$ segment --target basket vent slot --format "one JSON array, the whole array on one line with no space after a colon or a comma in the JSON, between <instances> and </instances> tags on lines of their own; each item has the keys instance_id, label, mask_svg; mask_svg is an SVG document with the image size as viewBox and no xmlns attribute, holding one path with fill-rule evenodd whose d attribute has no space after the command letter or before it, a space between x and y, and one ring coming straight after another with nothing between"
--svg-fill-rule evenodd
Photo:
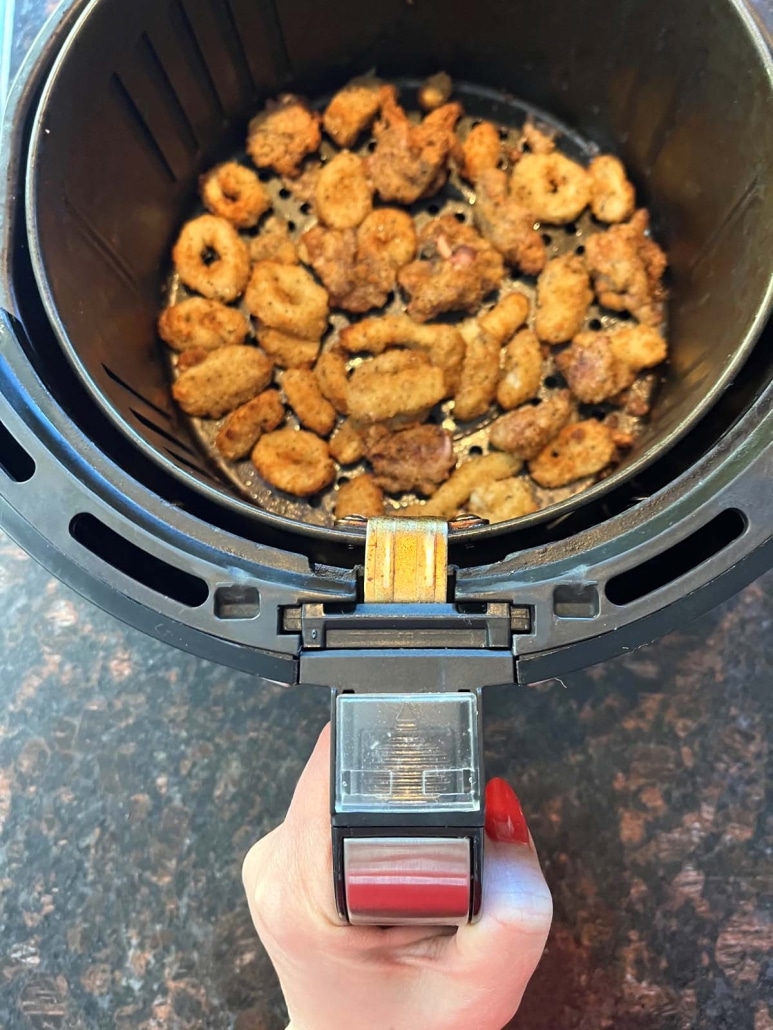
<instances>
[{"instance_id":1,"label":"basket vent slot","mask_svg":"<svg viewBox=\"0 0 773 1030\"><path fill-rule=\"evenodd\" d=\"M171 421L171 416L169 411L162 408L155 404L128 384L116 373L103 363L102 367L108 377L114 382L144 404L168 421Z\"/></svg>"},{"instance_id":2,"label":"basket vent slot","mask_svg":"<svg viewBox=\"0 0 773 1030\"><path fill-rule=\"evenodd\" d=\"M10 478L19 484L29 481L35 473L36 465L33 459L19 443L2 422L0 422L0 468Z\"/></svg>"},{"instance_id":3,"label":"basket vent slot","mask_svg":"<svg viewBox=\"0 0 773 1030\"><path fill-rule=\"evenodd\" d=\"M104 562L137 582L160 594L189 608L199 607L208 599L209 591L207 583L199 577L178 568L149 553L117 533L91 514L81 512L70 521L69 531L73 539Z\"/></svg>"},{"instance_id":4,"label":"basket vent slot","mask_svg":"<svg viewBox=\"0 0 773 1030\"><path fill-rule=\"evenodd\" d=\"M743 513L735 509L727 509L684 540L641 564L614 577L607 582L605 592L609 601L618 606L624 606L668 585L713 558L741 536L745 530L747 523Z\"/></svg>"},{"instance_id":5,"label":"basket vent slot","mask_svg":"<svg viewBox=\"0 0 773 1030\"><path fill-rule=\"evenodd\" d=\"M260 598L258 589L250 586L234 584L217 588L215 592L215 614L217 618L224 620L239 620L255 618L260 612Z\"/></svg>"},{"instance_id":6,"label":"basket vent slot","mask_svg":"<svg viewBox=\"0 0 773 1030\"><path fill-rule=\"evenodd\" d=\"M139 412L135 408L130 408L132 414L142 425L156 433L168 442L178 447L192 457L196 454L185 444L176 437Z\"/></svg>"},{"instance_id":7,"label":"basket vent slot","mask_svg":"<svg viewBox=\"0 0 773 1030\"><path fill-rule=\"evenodd\" d=\"M568 583L557 586L554 591L553 600L554 613L557 618L566 619L592 619L599 615L599 597L596 585L580 583Z\"/></svg>"}]
</instances>

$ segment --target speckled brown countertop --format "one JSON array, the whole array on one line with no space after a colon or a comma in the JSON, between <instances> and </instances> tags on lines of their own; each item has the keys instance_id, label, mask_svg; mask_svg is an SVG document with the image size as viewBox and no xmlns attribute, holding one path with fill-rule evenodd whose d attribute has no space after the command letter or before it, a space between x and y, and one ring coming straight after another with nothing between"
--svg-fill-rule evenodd
<instances>
[{"instance_id":1,"label":"speckled brown countertop","mask_svg":"<svg viewBox=\"0 0 773 1030\"><path fill-rule=\"evenodd\" d=\"M159 1030L165 1028L272 1030L285 1026L281 996L269 963L253 933L240 887L240 863L251 842L279 821L327 711L327 695L307 688L281 689L197 660L127 629L55 581L0 535L0 1027L4 1030ZM772 766L767 744L773 719L773 573L687 630L627 657L536 689L493 690L487 697L487 773L507 776L521 795L555 900L556 916L547 952L513 1025L522 1030L773 1030L773 807L766 795ZM19 0L16 11L17 60L53 0Z\"/></svg>"},{"instance_id":2,"label":"speckled brown countertop","mask_svg":"<svg viewBox=\"0 0 773 1030\"><path fill-rule=\"evenodd\" d=\"M240 886L240 862L251 841L279 821L327 709L327 697L311 689L281 689L197 660L127 629L52 579L6 539L0 543L0 652L4 656L0 721L0 1027L146 1030L199 1027L274 1030L283 1026L282 1002L271 968L252 931ZM487 768L516 784L538 843L557 908L550 945L515 1025L523 1030L773 1029L773 861L773 807L764 801L771 770L767 744L773 713L773 576L769 575L693 627L625 658L540 688L491 691L487 706Z\"/></svg>"}]
</instances>

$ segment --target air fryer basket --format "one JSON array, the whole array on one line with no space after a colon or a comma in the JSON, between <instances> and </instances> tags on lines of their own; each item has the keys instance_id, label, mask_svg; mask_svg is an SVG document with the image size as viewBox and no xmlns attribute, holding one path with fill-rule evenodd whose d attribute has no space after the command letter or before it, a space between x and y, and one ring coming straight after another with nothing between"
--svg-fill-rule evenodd
<instances>
[{"instance_id":1,"label":"air fryer basket","mask_svg":"<svg viewBox=\"0 0 773 1030\"><path fill-rule=\"evenodd\" d=\"M671 255L670 368L649 424L621 468L579 499L589 504L653 460L699 420L734 376L753 345L771 278L767 255L773 252L773 206L766 175L773 162L773 133L761 69L745 60L742 23L730 6L716 3L698 25L688 22L684 5L597 3L592 17L583 4L484 4L471 21L464 6L421 3L415 11L401 3L368 5L368 17L355 33L355 4L325 5L322 22L316 4L280 3L277 9L285 43L278 39L268 5L251 1L125 4L104 0L91 5L58 63L43 98L33 137L28 192L28 222L38 285L62 344L93 396L168 471L242 508L244 504L196 447L188 425L168 399L168 374L154 329L171 242L190 211L199 173L214 161L229 155L249 116L266 95L297 86L317 96L374 64L383 74L420 73L443 66L459 77L508 91L561 117L582 135L621 153L654 217L655 229ZM511 122L519 109L486 97L479 113ZM557 517L577 502L570 500L522 522L531 524ZM719 53L714 33L728 34Z\"/></svg>"},{"instance_id":2,"label":"air fryer basket","mask_svg":"<svg viewBox=\"0 0 773 1030\"><path fill-rule=\"evenodd\" d=\"M773 348L769 327L755 347L769 310L773 251L773 110L770 52L740 0L592 0L524 0L516 5L484 0L472 10L460 0L329 0L76 0L62 23L50 25L33 50L15 87L3 128L10 154L2 190L0 302L0 520L23 545L74 586L130 623L207 657L287 682L297 679L302 640L297 614L305 602L348 604L356 598L363 534L299 524L249 505L205 462L169 401L167 376L153 330L174 236L195 203L197 173L241 147L246 121L265 97L290 88L319 98L354 73L376 66L384 76L417 77L444 67L457 79L501 91L544 111L626 162L671 261L671 370L648 430L627 464L581 499L507 527L469 528L451 538L452 597L461 602L505 601L513 607L515 678L529 683L632 648L712 605L773 561L770 507Z\"/></svg>"}]
</instances>

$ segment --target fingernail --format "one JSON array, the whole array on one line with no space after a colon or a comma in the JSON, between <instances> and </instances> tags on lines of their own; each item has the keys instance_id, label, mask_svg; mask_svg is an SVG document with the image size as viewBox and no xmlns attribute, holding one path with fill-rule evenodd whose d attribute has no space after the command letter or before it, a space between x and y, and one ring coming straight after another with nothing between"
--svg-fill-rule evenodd
<instances>
[{"instance_id":1,"label":"fingernail","mask_svg":"<svg viewBox=\"0 0 773 1030\"><path fill-rule=\"evenodd\" d=\"M485 829L488 836L493 840L506 843L517 843L530 846L530 839L527 823L519 799L507 781L496 776L487 783L485 795Z\"/></svg>"}]
</instances>

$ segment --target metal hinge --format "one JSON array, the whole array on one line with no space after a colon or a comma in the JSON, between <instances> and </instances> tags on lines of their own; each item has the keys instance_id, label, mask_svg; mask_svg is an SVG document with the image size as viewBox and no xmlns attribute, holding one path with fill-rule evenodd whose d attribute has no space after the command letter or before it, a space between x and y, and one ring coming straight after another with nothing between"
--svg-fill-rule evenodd
<instances>
[{"instance_id":1,"label":"metal hinge","mask_svg":"<svg viewBox=\"0 0 773 1030\"><path fill-rule=\"evenodd\" d=\"M448 522L432 519L393 518L371 519L367 524L362 602L346 605L315 602L283 609L281 632L300 635L303 650L346 649L484 649L491 650L512 649L512 635L531 633L533 611L527 606L517 606L507 602L476 602L456 603L448 599ZM460 528L468 528L470 516Z\"/></svg>"}]
</instances>

